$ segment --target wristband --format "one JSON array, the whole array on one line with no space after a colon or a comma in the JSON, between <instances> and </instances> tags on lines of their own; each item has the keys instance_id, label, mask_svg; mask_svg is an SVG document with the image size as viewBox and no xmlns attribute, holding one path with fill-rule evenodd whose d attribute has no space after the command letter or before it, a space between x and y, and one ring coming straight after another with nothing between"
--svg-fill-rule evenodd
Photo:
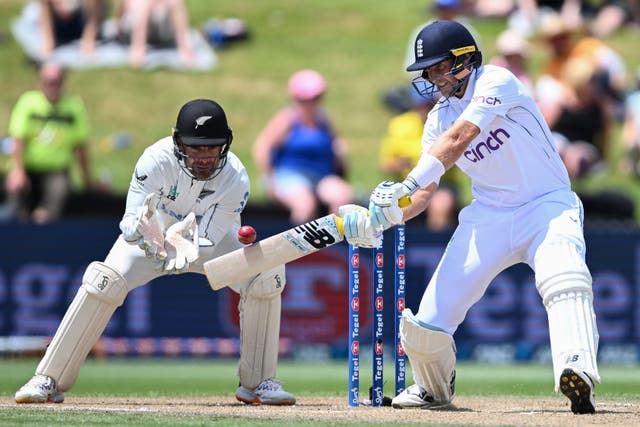
<instances>
[{"instance_id":1,"label":"wristband","mask_svg":"<svg viewBox=\"0 0 640 427\"><path fill-rule=\"evenodd\" d=\"M442 162L432 155L430 153L425 155L421 156L417 164L408 175L405 181L410 180L414 181L421 188L425 188L433 182L434 183L439 184L440 177L444 174L446 170Z\"/></svg>"}]
</instances>

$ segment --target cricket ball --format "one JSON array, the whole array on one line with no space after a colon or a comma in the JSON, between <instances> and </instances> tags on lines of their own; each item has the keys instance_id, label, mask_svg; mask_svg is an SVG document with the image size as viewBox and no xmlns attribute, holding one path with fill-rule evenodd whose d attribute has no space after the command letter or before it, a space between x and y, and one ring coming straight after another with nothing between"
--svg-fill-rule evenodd
<instances>
[{"instance_id":1,"label":"cricket ball","mask_svg":"<svg viewBox=\"0 0 640 427\"><path fill-rule=\"evenodd\" d=\"M256 240L257 234L255 230L252 226L245 225L239 228L237 234L239 242L243 244L248 244L247 245L252 243Z\"/></svg>"}]
</instances>

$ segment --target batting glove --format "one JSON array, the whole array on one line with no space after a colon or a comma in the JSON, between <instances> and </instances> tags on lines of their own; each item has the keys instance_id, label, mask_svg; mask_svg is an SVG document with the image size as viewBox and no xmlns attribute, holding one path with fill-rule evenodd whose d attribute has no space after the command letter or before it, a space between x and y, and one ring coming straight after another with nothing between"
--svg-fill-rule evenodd
<instances>
[{"instance_id":1,"label":"batting glove","mask_svg":"<svg viewBox=\"0 0 640 427\"><path fill-rule=\"evenodd\" d=\"M168 228L165 237L165 248L167 255L163 266L164 270L173 273L180 273L188 270L190 263L198 259L199 253L199 249L198 226L196 220L195 215L192 211L181 221L174 224Z\"/></svg>"},{"instance_id":2,"label":"batting glove","mask_svg":"<svg viewBox=\"0 0 640 427\"><path fill-rule=\"evenodd\" d=\"M368 210L364 207L353 204L344 205L339 208L339 214L343 219L343 223L344 235L347 241L352 245L365 248L374 248L382 246L382 234L376 231L372 225Z\"/></svg>"},{"instance_id":3,"label":"batting glove","mask_svg":"<svg viewBox=\"0 0 640 427\"><path fill-rule=\"evenodd\" d=\"M379 184L373 191L370 198L369 208L372 224L375 229L381 232L403 222L403 212L399 205L399 200L403 197L412 194L412 189L408 188L404 183L399 183L390 181L386 181Z\"/></svg>"}]
</instances>

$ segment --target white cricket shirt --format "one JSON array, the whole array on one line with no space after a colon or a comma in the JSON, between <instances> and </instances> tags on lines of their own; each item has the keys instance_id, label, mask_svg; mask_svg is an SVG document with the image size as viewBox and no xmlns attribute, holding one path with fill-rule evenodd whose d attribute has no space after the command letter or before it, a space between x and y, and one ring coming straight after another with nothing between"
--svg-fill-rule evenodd
<instances>
[{"instance_id":1,"label":"white cricket shirt","mask_svg":"<svg viewBox=\"0 0 640 427\"><path fill-rule=\"evenodd\" d=\"M229 152L226 165L216 177L207 181L194 180L181 168L174 153L174 144L171 137L166 137L149 146L143 153L136 164L128 192L125 212L120 228L125 231L124 223L135 222L137 208L142 205L147 195L152 192L162 195L157 208L160 223L165 229L183 219L192 211L196 214L199 227L199 235L208 239L214 243L218 243L235 222L239 223L239 217L249 197L250 183L244 166L235 154Z\"/></svg>"},{"instance_id":2,"label":"white cricket shirt","mask_svg":"<svg viewBox=\"0 0 640 427\"><path fill-rule=\"evenodd\" d=\"M475 199L484 204L499 207L517 207L556 190L570 190L570 181L566 169L559 156L550 131L540 112L525 86L509 71L499 66L487 65L481 67L470 75L467 88L462 98L452 97L437 104L429 114L423 133L422 150L425 154L437 137L459 119L470 121L482 130L455 164L472 179L472 193Z\"/></svg>"}]
</instances>

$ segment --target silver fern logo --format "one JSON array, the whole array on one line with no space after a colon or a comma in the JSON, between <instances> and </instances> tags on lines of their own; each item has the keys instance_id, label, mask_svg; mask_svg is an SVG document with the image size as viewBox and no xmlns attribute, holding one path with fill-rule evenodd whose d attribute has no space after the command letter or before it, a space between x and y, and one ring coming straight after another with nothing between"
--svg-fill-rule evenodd
<instances>
[{"instance_id":1,"label":"silver fern logo","mask_svg":"<svg viewBox=\"0 0 640 427\"><path fill-rule=\"evenodd\" d=\"M200 126L204 125L208 120L212 118L212 116L200 116L195 120L196 124L196 129Z\"/></svg>"}]
</instances>

